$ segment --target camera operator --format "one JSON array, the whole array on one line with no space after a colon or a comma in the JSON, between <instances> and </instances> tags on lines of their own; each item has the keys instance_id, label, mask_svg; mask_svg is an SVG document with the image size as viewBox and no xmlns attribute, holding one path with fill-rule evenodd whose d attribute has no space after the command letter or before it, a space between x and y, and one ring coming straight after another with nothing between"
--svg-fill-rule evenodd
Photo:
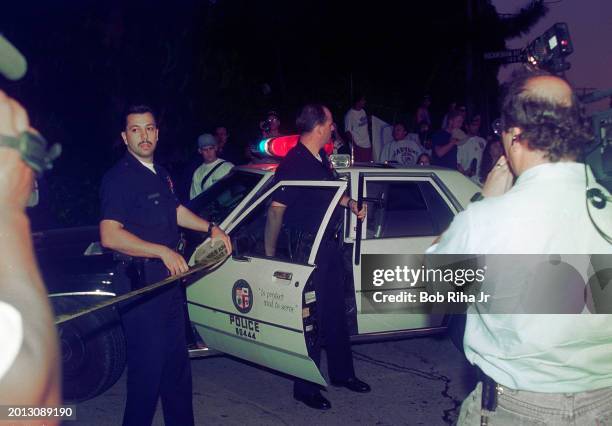
<instances>
[{"instance_id":1,"label":"camera operator","mask_svg":"<svg viewBox=\"0 0 612 426\"><path fill-rule=\"evenodd\" d=\"M612 254L612 247L593 225L587 208L585 165L578 162L585 146L591 138L589 124L573 91L566 81L542 71L532 71L518 77L512 82L502 103L501 131L504 153L490 172L482 191L484 200L470 204L466 210L458 214L440 240L429 252L448 254L557 254L561 253ZM480 383L462 404L458 425L490 424L506 425L525 424L602 424L612 411L612 315L593 315L548 314L528 315L489 315L473 305L468 311L464 342L467 359L481 370ZM521 292L516 277L512 275L499 291ZM606 215L605 229L612 223L612 216Z\"/></svg>"},{"instance_id":2,"label":"camera operator","mask_svg":"<svg viewBox=\"0 0 612 426\"><path fill-rule=\"evenodd\" d=\"M259 126L261 131L261 135L263 139L281 136L280 130L280 126L281 122L278 114L274 111L269 111L266 115L266 119L261 122Z\"/></svg>"}]
</instances>

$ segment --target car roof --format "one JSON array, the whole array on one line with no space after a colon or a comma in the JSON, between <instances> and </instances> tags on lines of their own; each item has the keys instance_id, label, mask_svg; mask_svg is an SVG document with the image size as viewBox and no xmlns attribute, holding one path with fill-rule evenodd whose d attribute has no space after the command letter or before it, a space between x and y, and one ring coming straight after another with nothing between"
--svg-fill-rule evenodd
<instances>
[{"instance_id":1,"label":"car roof","mask_svg":"<svg viewBox=\"0 0 612 426\"><path fill-rule=\"evenodd\" d=\"M392 164L374 163L354 163L352 166L344 168L336 168L337 172L342 173L343 171L360 172L370 172L374 170L385 171L400 171L424 173L435 173L439 175L450 176L460 174L458 171L436 166L415 166L409 167ZM274 173L280 163L257 163L255 164L251 164L236 166L235 169L265 173Z\"/></svg>"},{"instance_id":2,"label":"car roof","mask_svg":"<svg viewBox=\"0 0 612 426\"><path fill-rule=\"evenodd\" d=\"M450 192L459 202L464 208L468 204L475 193L480 191L480 186L475 183L458 171L436 166L419 166L407 167L391 164L363 163L356 163L350 167L336 169L340 173L376 173L387 174L403 173L415 175L432 175L436 177L447 187ZM260 163L258 164L250 164L242 166L237 166L235 169L263 175L273 175L279 163Z\"/></svg>"}]
</instances>

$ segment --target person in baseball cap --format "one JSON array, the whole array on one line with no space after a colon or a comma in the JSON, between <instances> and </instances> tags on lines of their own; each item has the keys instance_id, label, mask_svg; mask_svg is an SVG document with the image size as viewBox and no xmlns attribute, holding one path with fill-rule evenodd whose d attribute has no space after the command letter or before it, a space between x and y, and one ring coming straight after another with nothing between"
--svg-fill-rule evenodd
<instances>
[{"instance_id":1,"label":"person in baseball cap","mask_svg":"<svg viewBox=\"0 0 612 426\"><path fill-rule=\"evenodd\" d=\"M218 142L217 141L212 134L206 133L204 133L199 136L197 140L198 149L201 153L201 150L207 147L211 147L212 146L217 147ZM214 152L215 152L216 155L216 149Z\"/></svg>"},{"instance_id":2,"label":"person in baseball cap","mask_svg":"<svg viewBox=\"0 0 612 426\"><path fill-rule=\"evenodd\" d=\"M192 183L190 191L190 199L194 198L228 173L230 172L234 165L228 161L218 158L218 141L212 134L204 133L197 138L198 151L202 156L203 160L203 164L198 167L193 174Z\"/></svg>"}]
</instances>

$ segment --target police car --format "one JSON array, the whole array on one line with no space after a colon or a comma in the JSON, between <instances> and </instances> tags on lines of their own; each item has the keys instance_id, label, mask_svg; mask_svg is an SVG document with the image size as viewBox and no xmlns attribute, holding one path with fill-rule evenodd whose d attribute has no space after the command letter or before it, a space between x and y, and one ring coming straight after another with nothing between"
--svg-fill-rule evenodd
<instances>
[{"instance_id":1,"label":"police car","mask_svg":"<svg viewBox=\"0 0 612 426\"><path fill-rule=\"evenodd\" d=\"M436 333L445 330L448 318L430 313L426 304L417 304L397 312L379 312L371 306L372 298L361 285L362 254L422 254L448 226L455 215L467 206L479 187L459 172L441 168L399 168L366 164L337 169L340 181L295 181L273 183L275 164L261 164L235 168L231 174L192 202L189 207L198 214L220 224L232 238L234 250L232 256L213 272L191 282L187 289L189 315L207 344L215 349L272 369L324 385L325 381L308 353L308 348L319 338L316 317L316 296L310 278L316 267L315 258L324 233L329 233L332 226L344 254L346 275L346 313L353 341L361 341ZM267 210L274 193L288 186L308 188L327 200L328 204L319 214L320 225L316 234L300 235L288 230L281 231L275 257L265 256L264 243ZM341 224L330 224L332 214L345 190L360 204L367 204L367 217L360 222L346 210ZM278 138L263 141L260 150L281 157L298 139ZM402 287L397 283L380 290L391 292ZM191 234L190 244L197 243L197 237ZM192 256L191 263L197 256L197 250Z\"/></svg>"},{"instance_id":2,"label":"police car","mask_svg":"<svg viewBox=\"0 0 612 426\"><path fill-rule=\"evenodd\" d=\"M458 172L440 168L397 168L390 166L362 164L337 169L341 180L330 182L273 182L274 172L279 162L264 162L238 167L187 205L195 213L220 225L232 237L234 252L222 265L207 275L197 274L189 280L187 289L189 316L209 348L193 352L202 355L223 352L267 367L322 384L324 380L308 353L308 349L319 336L316 320L316 295L309 280L316 266L314 262L323 233L328 232L333 211L343 193L348 191L352 198L369 207L366 219L360 224L352 214L346 213L334 231L344 252L346 276L346 313L353 341L361 341L436 333L445 330L447 318L429 313L425 307L416 307L412 312L373 312L361 287L361 259L363 254L402 254L423 253L480 188ZM56 315L71 313L104 299L115 297L113 278L114 262L110 253L100 246L97 227L40 232L33 235L39 261ZM65 401L81 401L95 397L110 387L120 376L125 366L125 341L116 309L104 309L59 326L63 366L63 391ZM266 258L263 248L267 206L274 192L286 186L302 186L324 193L329 205L320 212L320 227L315 235L297 235L282 231L278 242L276 258ZM297 137L265 140L258 147L259 151L281 158L297 141ZM202 233L186 232L187 254L192 262L206 245Z\"/></svg>"}]
</instances>

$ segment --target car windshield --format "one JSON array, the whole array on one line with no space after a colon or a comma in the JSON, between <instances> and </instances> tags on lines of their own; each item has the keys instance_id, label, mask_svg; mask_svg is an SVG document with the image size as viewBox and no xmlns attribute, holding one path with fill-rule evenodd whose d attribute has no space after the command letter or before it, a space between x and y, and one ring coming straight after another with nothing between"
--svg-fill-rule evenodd
<instances>
[{"instance_id":1,"label":"car windshield","mask_svg":"<svg viewBox=\"0 0 612 426\"><path fill-rule=\"evenodd\" d=\"M189 202L187 206L191 211L208 220L217 223L221 223L229 214L259 182L265 176L262 174L234 170L221 180L217 182L197 197Z\"/></svg>"}]
</instances>

